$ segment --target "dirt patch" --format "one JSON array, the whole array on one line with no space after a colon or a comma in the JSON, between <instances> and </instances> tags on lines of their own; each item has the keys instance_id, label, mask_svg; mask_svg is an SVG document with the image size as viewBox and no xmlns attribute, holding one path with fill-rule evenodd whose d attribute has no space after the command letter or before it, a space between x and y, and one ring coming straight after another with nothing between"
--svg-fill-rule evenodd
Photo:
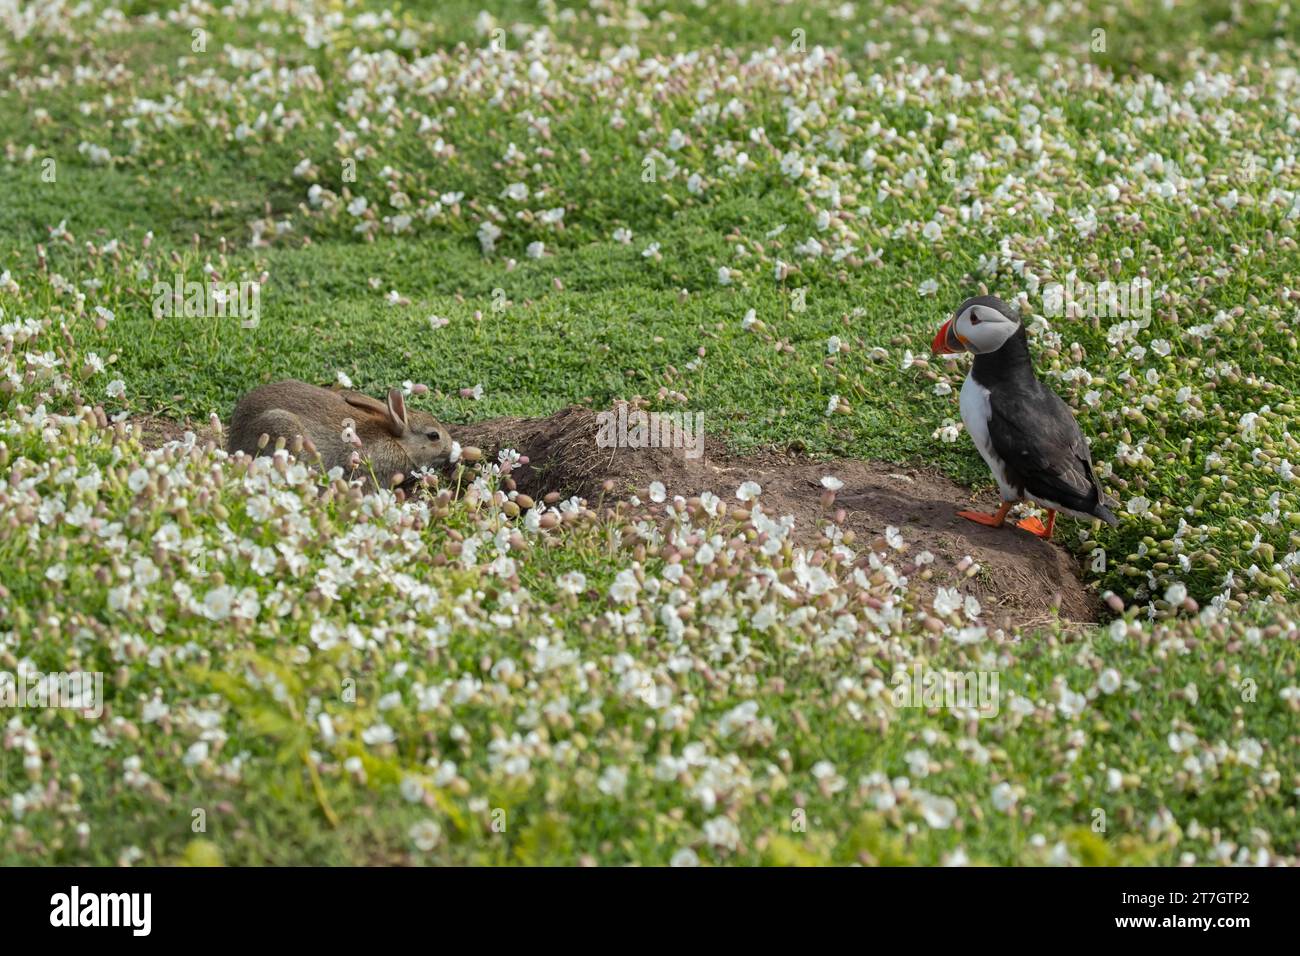
<instances>
[{"instance_id":1,"label":"dirt patch","mask_svg":"<svg viewBox=\"0 0 1300 956\"><path fill-rule=\"evenodd\" d=\"M1011 527L993 530L956 517L958 508L993 509L997 503L991 493L973 497L970 490L924 470L853 460L813 462L805 458L769 453L742 457L729 454L717 440L705 438L703 456L691 459L680 449L599 448L596 414L574 405L546 418L504 418L448 428L462 445L475 445L494 458L501 448L513 448L530 461L512 473L519 490L538 499L553 491L583 497L594 505L644 494L652 481L661 481L669 494L690 498L708 490L733 505L737 487L750 480L762 486L761 503L768 514L795 516L795 540L815 544L828 514L822 503L822 477L831 475L843 482L835 504L846 511L844 526L865 542L880 537L888 526L898 527L912 554L927 550L935 555L934 579L919 586L931 595L938 586L952 586L979 599L987 622L1001 627L1030 626L1059 617L1078 622L1094 622L1100 617L1101 601L1081 583L1076 560L1063 548ZM135 416L145 447L159 447L193 429L201 440L215 438L207 422L190 426L155 417ZM955 572L955 562L968 555L982 567L979 573L969 579Z\"/></svg>"},{"instance_id":2,"label":"dirt patch","mask_svg":"<svg viewBox=\"0 0 1300 956\"><path fill-rule=\"evenodd\" d=\"M708 490L731 504L744 480L760 484L763 509L770 514L795 516L796 538L807 543L818 538L826 517L821 479L829 474L843 482L835 503L848 513L844 526L869 542L894 525L915 554L927 549L937 557L934 580L921 584L930 594L939 586L955 586L981 601L986 621L1002 626L1044 623L1058 616L1080 622L1097 621L1101 603L1080 581L1076 560L1063 548L1011 527L990 529L956 517L958 508L994 509L998 503L991 494L973 498L971 491L942 477L917 469L853 460L820 463L774 454L744 457L730 456L718 442L706 439L703 456L690 460L681 449L599 448L596 416L589 408L571 407L544 419L504 418L450 428L454 438L494 456L500 448L514 448L530 462L512 473L519 490L538 498L553 491L599 501L644 494L651 481L662 481L669 495L694 496ZM954 563L969 554L982 568L972 579L956 573Z\"/></svg>"},{"instance_id":3,"label":"dirt patch","mask_svg":"<svg viewBox=\"0 0 1300 956\"><path fill-rule=\"evenodd\" d=\"M138 431L141 443L147 448L154 449L173 441L183 441L186 431L193 431L201 445L209 439L224 447L223 443L213 431L209 422L199 424L179 423L160 417L145 415L137 415L130 418L130 425Z\"/></svg>"}]
</instances>

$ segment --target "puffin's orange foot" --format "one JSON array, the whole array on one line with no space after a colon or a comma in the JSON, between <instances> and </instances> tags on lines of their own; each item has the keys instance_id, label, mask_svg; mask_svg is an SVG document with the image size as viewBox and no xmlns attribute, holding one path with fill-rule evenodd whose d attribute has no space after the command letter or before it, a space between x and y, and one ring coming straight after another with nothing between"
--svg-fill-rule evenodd
<instances>
[{"instance_id":1,"label":"puffin's orange foot","mask_svg":"<svg viewBox=\"0 0 1300 956\"><path fill-rule=\"evenodd\" d=\"M996 513L989 514L971 511L957 511L958 516L989 527L999 527L1003 526L1006 516L1012 507L1012 503L1005 501Z\"/></svg>"},{"instance_id":2,"label":"puffin's orange foot","mask_svg":"<svg viewBox=\"0 0 1300 956\"><path fill-rule=\"evenodd\" d=\"M971 511L958 511L957 515L965 519L990 527L1000 527L1004 524L1005 518L1005 514L990 514Z\"/></svg>"},{"instance_id":3,"label":"puffin's orange foot","mask_svg":"<svg viewBox=\"0 0 1300 956\"><path fill-rule=\"evenodd\" d=\"M1048 524L1044 525L1037 517L1029 517L1020 521L1017 526L1045 540L1051 540L1054 528L1055 512L1048 510Z\"/></svg>"}]
</instances>

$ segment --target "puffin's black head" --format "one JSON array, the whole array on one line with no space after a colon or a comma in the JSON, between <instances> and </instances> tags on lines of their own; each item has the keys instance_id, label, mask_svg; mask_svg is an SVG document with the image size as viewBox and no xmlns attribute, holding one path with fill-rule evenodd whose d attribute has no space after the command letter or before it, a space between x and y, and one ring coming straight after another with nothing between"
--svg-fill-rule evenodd
<instances>
[{"instance_id":1,"label":"puffin's black head","mask_svg":"<svg viewBox=\"0 0 1300 956\"><path fill-rule=\"evenodd\" d=\"M967 351L977 354L986 354L998 351L1020 329L1020 319L1016 310L998 297L989 294L968 299L961 304L952 318L941 326L932 343L932 351L937 354Z\"/></svg>"}]
</instances>

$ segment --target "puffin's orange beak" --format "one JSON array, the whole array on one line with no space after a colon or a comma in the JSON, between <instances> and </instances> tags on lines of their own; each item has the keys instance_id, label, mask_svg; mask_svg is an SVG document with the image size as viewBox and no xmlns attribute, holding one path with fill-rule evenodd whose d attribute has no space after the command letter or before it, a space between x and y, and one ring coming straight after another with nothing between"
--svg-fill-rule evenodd
<instances>
[{"instance_id":1,"label":"puffin's orange beak","mask_svg":"<svg viewBox=\"0 0 1300 956\"><path fill-rule=\"evenodd\" d=\"M932 353L937 354L949 354L964 351L963 345L959 341L952 327L951 318L940 327L932 343Z\"/></svg>"}]
</instances>

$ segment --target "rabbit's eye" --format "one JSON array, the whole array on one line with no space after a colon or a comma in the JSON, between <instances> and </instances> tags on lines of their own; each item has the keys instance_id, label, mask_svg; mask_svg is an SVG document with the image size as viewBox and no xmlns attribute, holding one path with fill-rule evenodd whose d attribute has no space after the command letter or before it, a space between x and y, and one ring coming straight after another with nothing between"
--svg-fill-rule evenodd
<instances>
[{"instance_id":1,"label":"rabbit's eye","mask_svg":"<svg viewBox=\"0 0 1300 956\"><path fill-rule=\"evenodd\" d=\"M432 441L436 442L440 440L441 436L438 432L427 432L427 438Z\"/></svg>"}]
</instances>

